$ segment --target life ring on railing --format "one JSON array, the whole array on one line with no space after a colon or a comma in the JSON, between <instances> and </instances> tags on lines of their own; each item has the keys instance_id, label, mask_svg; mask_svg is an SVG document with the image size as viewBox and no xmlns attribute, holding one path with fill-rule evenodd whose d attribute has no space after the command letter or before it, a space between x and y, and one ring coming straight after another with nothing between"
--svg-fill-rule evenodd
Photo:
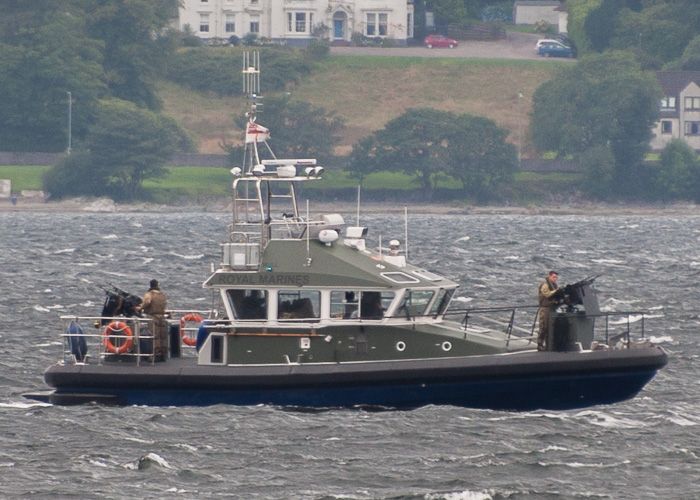
<instances>
[{"instance_id":1,"label":"life ring on railing","mask_svg":"<svg viewBox=\"0 0 700 500\"><path fill-rule=\"evenodd\" d=\"M188 314L181 318L180 324L182 341L189 346L195 346L197 342L196 338L191 338L186 335L185 327L187 322L192 322L201 323L203 320L203 318L196 314L192 313Z\"/></svg>"},{"instance_id":2,"label":"life ring on railing","mask_svg":"<svg viewBox=\"0 0 700 500\"><path fill-rule=\"evenodd\" d=\"M118 321L110 323L105 330L104 335L105 336L104 343L106 349L110 352L116 354L122 354L129 350L133 343L133 333L126 323ZM119 346L115 346L109 337L113 334L117 334L126 338L123 344Z\"/></svg>"}]
</instances>

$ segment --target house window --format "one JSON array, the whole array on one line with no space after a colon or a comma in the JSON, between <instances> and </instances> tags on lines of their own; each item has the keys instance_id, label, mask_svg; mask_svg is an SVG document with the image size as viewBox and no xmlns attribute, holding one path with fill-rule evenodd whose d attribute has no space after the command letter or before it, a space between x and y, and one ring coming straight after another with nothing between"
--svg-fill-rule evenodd
<instances>
[{"instance_id":1,"label":"house window","mask_svg":"<svg viewBox=\"0 0 700 500\"><path fill-rule=\"evenodd\" d=\"M665 97L661 99L660 104L661 109L675 109L676 107L676 98L671 96L665 96Z\"/></svg>"},{"instance_id":2,"label":"house window","mask_svg":"<svg viewBox=\"0 0 700 500\"><path fill-rule=\"evenodd\" d=\"M666 120L662 120L661 123L661 133L664 134L671 134L672 132L672 121Z\"/></svg>"},{"instance_id":3,"label":"house window","mask_svg":"<svg viewBox=\"0 0 700 500\"><path fill-rule=\"evenodd\" d=\"M251 16L250 23L250 30L248 30L252 33L259 33L260 29L259 22L259 16Z\"/></svg>"},{"instance_id":4,"label":"house window","mask_svg":"<svg viewBox=\"0 0 700 500\"><path fill-rule=\"evenodd\" d=\"M688 110L700 110L700 97L685 97L685 109Z\"/></svg>"},{"instance_id":5,"label":"house window","mask_svg":"<svg viewBox=\"0 0 700 500\"><path fill-rule=\"evenodd\" d=\"M292 33L308 33L311 29L313 21L313 13L297 12L287 12L287 32Z\"/></svg>"},{"instance_id":6,"label":"house window","mask_svg":"<svg viewBox=\"0 0 700 500\"><path fill-rule=\"evenodd\" d=\"M388 32L388 13L367 13L366 22L366 36L386 36Z\"/></svg>"},{"instance_id":7,"label":"house window","mask_svg":"<svg viewBox=\"0 0 700 500\"><path fill-rule=\"evenodd\" d=\"M200 14L200 24L199 31L202 32L209 32L209 14Z\"/></svg>"},{"instance_id":8,"label":"house window","mask_svg":"<svg viewBox=\"0 0 700 500\"><path fill-rule=\"evenodd\" d=\"M226 14L226 17L225 30L227 33L231 33L235 32L235 15L231 14Z\"/></svg>"},{"instance_id":9,"label":"house window","mask_svg":"<svg viewBox=\"0 0 700 500\"><path fill-rule=\"evenodd\" d=\"M686 121L685 124L685 135L700 135L700 122L698 121Z\"/></svg>"}]
</instances>

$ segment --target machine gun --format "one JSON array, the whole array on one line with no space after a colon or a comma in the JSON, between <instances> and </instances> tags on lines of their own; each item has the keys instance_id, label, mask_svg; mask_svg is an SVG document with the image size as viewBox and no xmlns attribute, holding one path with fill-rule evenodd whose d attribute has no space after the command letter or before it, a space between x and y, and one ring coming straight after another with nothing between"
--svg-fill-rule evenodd
<instances>
[{"instance_id":1,"label":"machine gun","mask_svg":"<svg viewBox=\"0 0 700 500\"><path fill-rule=\"evenodd\" d=\"M117 287L109 283L108 287L100 286L106 293L106 297L101 314L103 318L112 317L122 315L126 317L142 316L138 308L142 302L141 298ZM110 321L102 319L102 325Z\"/></svg>"},{"instance_id":2,"label":"machine gun","mask_svg":"<svg viewBox=\"0 0 700 500\"><path fill-rule=\"evenodd\" d=\"M590 314L599 314L600 312L596 293L591 286L594 281L603 274L599 274L594 276L586 278L575 283L566 285L563 290L563 300L566 305L568 310L573 310L575 305L583 305L586 311Z\"/></svg>"}]
</instances>

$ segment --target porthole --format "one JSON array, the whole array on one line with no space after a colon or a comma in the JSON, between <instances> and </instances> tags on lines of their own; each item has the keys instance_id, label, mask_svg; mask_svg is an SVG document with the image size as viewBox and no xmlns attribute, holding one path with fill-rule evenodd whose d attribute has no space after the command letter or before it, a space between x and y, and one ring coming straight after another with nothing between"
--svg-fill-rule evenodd
<instances>
[{"instance_id":1,"label":"porthole","mask_svg":"<svg viewBox=\"0 0 700 500\"><path fill-rule=\"evenodd\" d=\"M403 341L399 341L396 345L396 349L400 352L402 352L406 349L406 345Z\"/></svg>"},{"instance_id":2,"label":"porthole","mask_svg":"<svg viewBox=\"0 0 700 500\"><path fill-rule=\"evenodd\" d=\"M451 342L447 341L444 341L441 346L443 350L443 351L448 352L452 349L452 345Z\"/></svg>"}]
</instances>

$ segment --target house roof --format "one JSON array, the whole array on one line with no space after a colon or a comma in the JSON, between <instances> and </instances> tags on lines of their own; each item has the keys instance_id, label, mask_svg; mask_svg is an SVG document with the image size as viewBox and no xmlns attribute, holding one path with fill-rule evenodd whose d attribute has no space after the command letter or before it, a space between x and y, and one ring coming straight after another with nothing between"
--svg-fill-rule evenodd
<instances>
[{"instance_id":1,"label":"house roof","mask_svg":"<svg viewBox=\"0 0 700 500\"><path fill-rule=\"evenodd\" d=\"M700 86L700 71L657 71L656 75L663 91L663 94L667 96L676 96L691 83L695 83Z\"/></svg>"}]
</instances>

